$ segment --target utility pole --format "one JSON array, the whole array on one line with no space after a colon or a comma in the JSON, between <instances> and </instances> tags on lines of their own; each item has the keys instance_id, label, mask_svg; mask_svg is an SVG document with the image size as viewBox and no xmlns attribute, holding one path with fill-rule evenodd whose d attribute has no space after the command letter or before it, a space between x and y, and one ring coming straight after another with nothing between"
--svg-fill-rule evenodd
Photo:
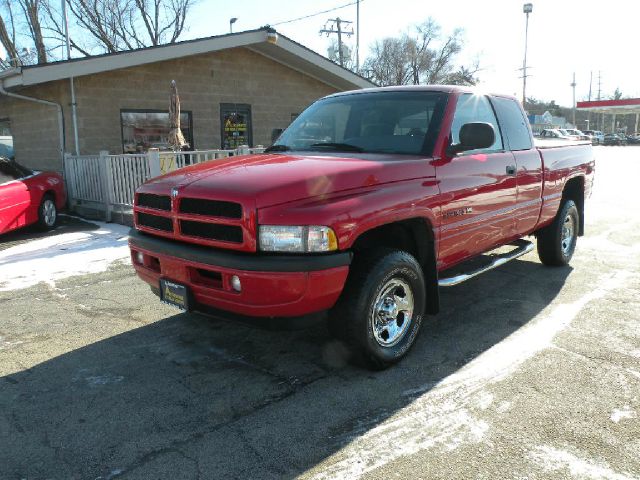
<instances>
[{"instance_id":1,"label":"utility pole","mask_svg":"<svg viewBox=\"0 0 640 480\"><path fill-rule=\"evenodd\" d=\"M340 66L344 67L344 59L343 48L342 35L345 35L349 37L354 34L353 28L349 31L343 30L343 24L352 24L352 22L338 18L328 20L327 24L325 24L324 28L320 30L319 34L325 33L327 37L332 34L337 34L338 40L338 54L339 62Z\"/></svg>"},{"instance_id":2,"label":"utility pole","mask_svg":"<svg viewBox=\"0 0 640 480\"><path fill-rule=\"evenodd\" d=\"M527 109L526 108L526 95L527 71L527 60L528 38L528 33L529 15L532 11L533 7L532 3L527 3L523 5L523 11L526 15L525 40L525 44L523 66L523 95L522 100L523 108Z\"/></svg>"},{"instance_id":3,"label":"utility pole","mask_svg":"<svg viewBox=\"0 0 640 480\"><path fill-rule=\"evenodd\" d=\"M601 71L598 71L598 89L597 100L600 101L601 99ZM599 130L604 131L605 116L604 111L601 116L601 122L599 126Z\"/></svg>"},{"instance_id":4,"label":"utility pole","mask_svg":"<svg viewBox=\"0 0 640 480\"><path fill-rule=\"evenodd\" d=\"M590 79L589 88L588 101L590 102L592 98L592 87L593 75L593 71L590 71ZM591 121L590 116L591 118L591 111L590 108L587 112L588 117L587 122L587 129L591 129L590 125Z\"/></svg>"},{"instance_id":5,"label":"utility pole","mask_svg":"<svg viewBox=\"0 0 640 480\"><path fill-rule=\"evenodd\" d=\"M573 80L571 84L569 85L572 87L573 91L573 105L572 118L572 122L574 126L573 128L577 128L576 121L576 98L575 94L576 86L575 71L573 74Z\"/></svg>"}]
</instances>

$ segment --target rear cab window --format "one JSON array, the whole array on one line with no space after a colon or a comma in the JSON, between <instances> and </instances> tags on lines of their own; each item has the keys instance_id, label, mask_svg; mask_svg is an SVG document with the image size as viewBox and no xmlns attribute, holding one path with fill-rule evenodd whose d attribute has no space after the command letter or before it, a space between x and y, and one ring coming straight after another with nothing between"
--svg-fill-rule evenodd
<instances>
[{"instance_id":1,"label":"rear cab window","mask_svg":"<svg viewBox=\"0 0 640 480\"><path fill-rule=\"evenodd\" d=\"M504 136L510 150L514 151L531 149L533 145L528 121L525 117L519 104L513 99L501 97L493 97L491 99L497 113ZM550 132L543 131L543 136L547 136Z\"/></svg>"}]
</instances>

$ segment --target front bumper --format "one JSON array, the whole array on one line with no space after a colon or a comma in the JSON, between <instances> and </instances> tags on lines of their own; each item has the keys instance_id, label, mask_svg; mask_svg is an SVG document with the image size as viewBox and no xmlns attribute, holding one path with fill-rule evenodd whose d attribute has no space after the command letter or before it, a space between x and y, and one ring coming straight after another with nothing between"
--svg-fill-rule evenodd
<instances>
[{"instance_id":1,"label":"front bumper","mask_svg":"<svg viewBox=\"0 0 640 480\"><path fill-rule=\"evenodd\" d=\"M342 291L347 277L352 256L350 252L318 255L271 255L230 252L173 241L147 235L131 229L129 239L132 262L139 276L157 290L162 277L188 286L196 310L200 306L210 307L243 315L263 317L289 317L300 316L328 309L334 305ZM240 278L242 290L238 292L231 287L231 278L235 275ZM144 253L144 263L138 263L137 252Z\"/></svg>"}]
</instances>

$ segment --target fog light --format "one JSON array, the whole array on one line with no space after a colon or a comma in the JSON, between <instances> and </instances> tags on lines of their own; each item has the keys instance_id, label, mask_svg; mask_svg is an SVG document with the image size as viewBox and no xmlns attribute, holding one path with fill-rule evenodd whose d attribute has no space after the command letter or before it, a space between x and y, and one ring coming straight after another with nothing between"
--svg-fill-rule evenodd
<instances>
[{"instance_id":1,"label":"fog light","mask_svg":"<svg viewBox=\"0 0 640 480\"><path fill-rule=\"evenodd\" d=\"M240 279L237 275L233 275L231 279L231 285L234 290L240 293L242 288Z\"/></svg>"},{"instance_id":2,"label":"fog light","mask_svg":"<svg viewBox=\"0 0 640 480\"><path fill-rule=\"evenodd\" d=\"M143 253L138 251L137 253L136 251L136 261L140 264L144 264L144 255Z\"/></svg>"}]
</instances>

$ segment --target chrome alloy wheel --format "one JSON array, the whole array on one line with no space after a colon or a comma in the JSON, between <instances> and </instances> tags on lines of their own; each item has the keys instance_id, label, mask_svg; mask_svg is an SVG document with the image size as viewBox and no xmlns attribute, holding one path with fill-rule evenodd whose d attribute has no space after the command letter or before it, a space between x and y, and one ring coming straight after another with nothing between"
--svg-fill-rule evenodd
<instances>
[{"instance_id":1,"label":"chrome alloy wheel","mask_svg":"<svg viewBox=\"0 0 640 480\"><path fill-rule=\"evenodd\" d=\"M575 224L573 215L568 214L565 218L562 226L561 243L562 252L566 256L570 255L575 241L574 235L575 229Z\"/></svg>"},{"instance_id":2,"label":"chrome alloy wheel","mask_svg":"<svg viewBox=\"0 0 640 480\"><path fill-rule=\"evenodd\" d=\"M52 199L45 199L42 205L42 215L45 223L48 227L52 227L55 225L57 214L56 207Z\"/></svg>"},{"instance_id":3,"label":"chrome alloy wheel","mask_svg":"<svg viewBox=\"0 0 640 480\"><path fill-rule=\"evenodd\" d=\"M374 337L380 346L387 347L391 347L398 343L408 331L414 310L414 297L410 287L405 281L397 278L391 278L380 291L374 303L370 316L370 324L372 328Z\"/></svg>"}]
</instances>

